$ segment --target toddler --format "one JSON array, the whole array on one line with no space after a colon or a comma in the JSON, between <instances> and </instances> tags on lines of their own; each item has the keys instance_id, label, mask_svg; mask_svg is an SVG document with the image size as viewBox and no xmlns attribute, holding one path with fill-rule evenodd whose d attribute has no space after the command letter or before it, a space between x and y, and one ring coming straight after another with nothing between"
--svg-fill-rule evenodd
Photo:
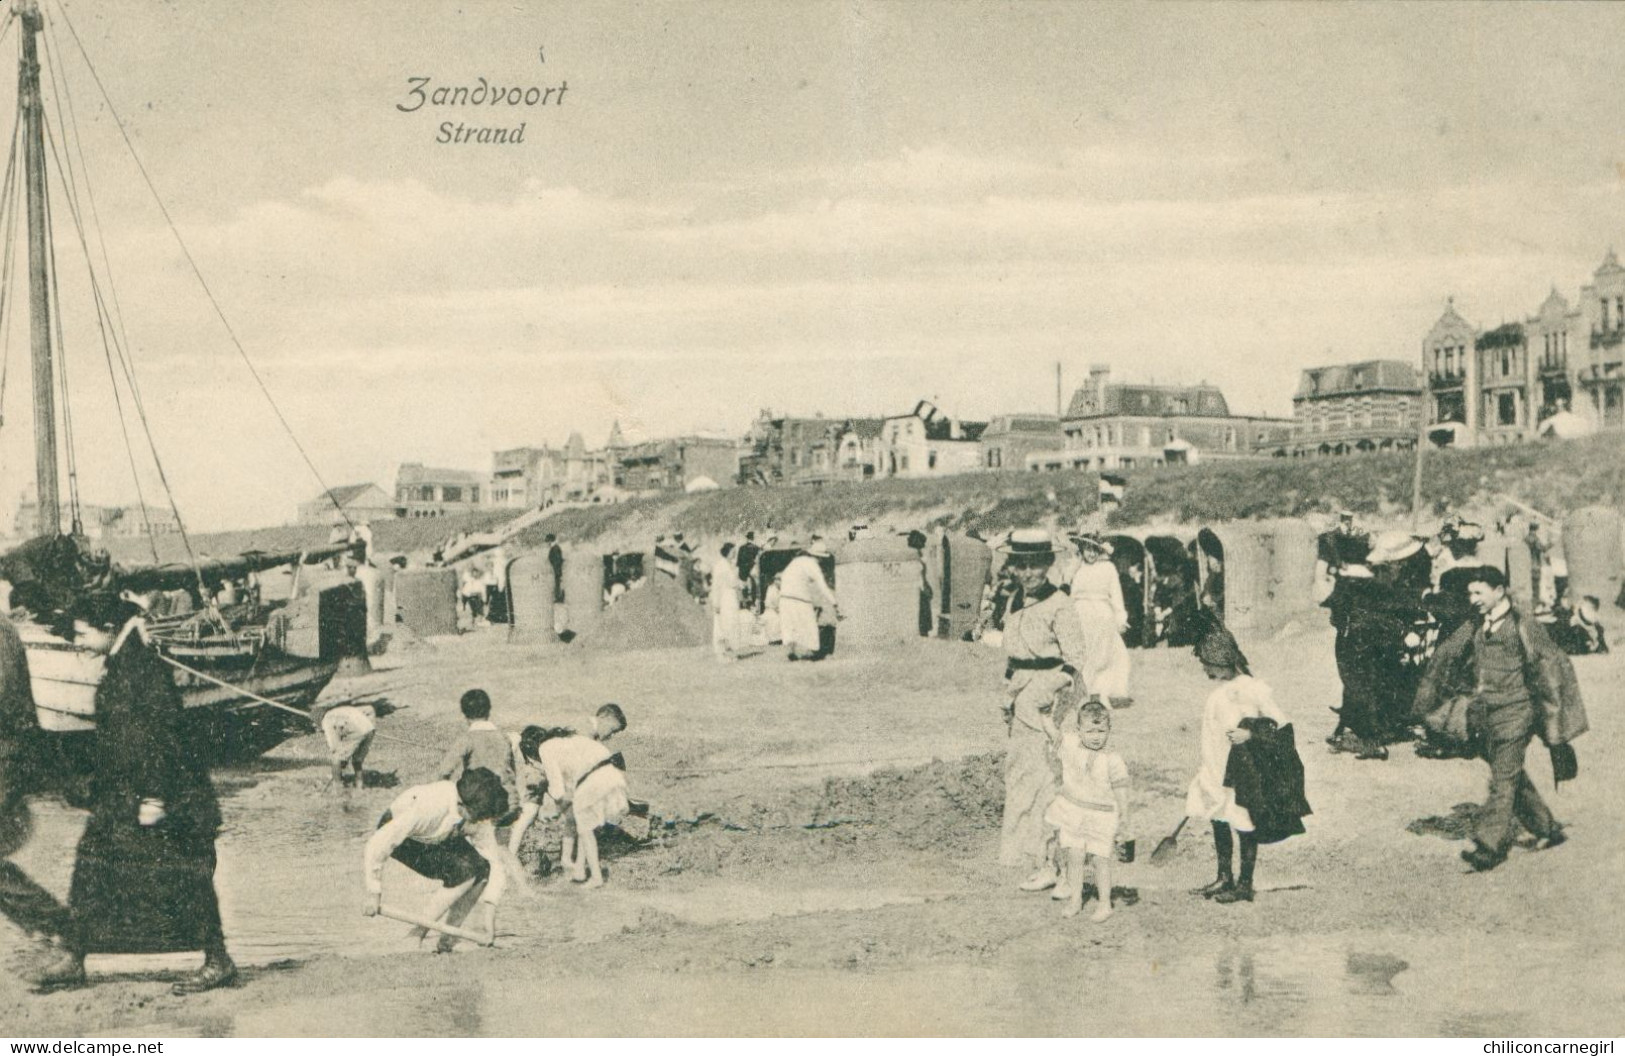
<instances>
[{"instance_id":1,"label":"toddler","mask_svg":"<svg viewBox=\"0 0 1625 1056\"><path fill-rule=\"evenodd\" d=\"M1069 893L1062 916L1075 917L1082 909L1085 857L1093 867L1100 905L1090 919L1099 923L1112 915L1112 862L1118 837L1128 831L1128 772L1121 756L1107 749L1111 724L1110 711L1096 699L1061 715L1059 725L1045 720L1062 767L1062 787L1044 814L1044 821L1055 829L1066 861L1065 878Z\"/></svg>"}]
</instances>

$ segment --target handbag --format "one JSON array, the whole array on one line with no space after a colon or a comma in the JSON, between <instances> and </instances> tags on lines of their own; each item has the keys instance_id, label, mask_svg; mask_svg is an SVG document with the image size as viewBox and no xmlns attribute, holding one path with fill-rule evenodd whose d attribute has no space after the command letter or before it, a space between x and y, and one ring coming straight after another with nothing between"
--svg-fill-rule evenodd
<instances>
[{"instance_id":1,"label":"handbag","mask_svg":"<svg viewBox=\"0 0 1625 1056\"><path fill-rule=\"evenodd\" d=\"M1471 714L1478 702L1476 696L1469 694L1454 694L1446 697L1443 702L1424 716L1424 724L1428 730L1449 742L1463 744L1470 740L1472 721L1478 717Z\"/></svg>"}]
</instances>

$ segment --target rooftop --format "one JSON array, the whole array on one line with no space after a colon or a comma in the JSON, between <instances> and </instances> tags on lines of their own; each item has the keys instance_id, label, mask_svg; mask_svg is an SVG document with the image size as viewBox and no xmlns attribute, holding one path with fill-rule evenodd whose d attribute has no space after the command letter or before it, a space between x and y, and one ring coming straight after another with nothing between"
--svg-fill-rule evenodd
<instances>
[{"instance_id":1,"label":"rooftop","mask_svg":"<svg viewBox=\"0 0 1625 1056\"><path fill-rule=\"evenodd\" d=\"M1295 399L1334 397L1362 392L1385 391L1420 392L1420 384L1413 364L1397 360L1369 360L1346 364L1302 370Z\"/></svg>"}]
</instances>

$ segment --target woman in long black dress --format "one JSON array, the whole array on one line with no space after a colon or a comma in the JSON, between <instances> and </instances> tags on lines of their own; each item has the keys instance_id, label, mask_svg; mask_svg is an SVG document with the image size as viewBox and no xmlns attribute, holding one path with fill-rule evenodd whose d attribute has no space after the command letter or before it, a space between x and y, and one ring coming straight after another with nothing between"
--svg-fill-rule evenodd
<instances>
[{"instance_id":1,"label":"woman in long black dress","mask_svg":"<svg viewBox=\"0 0 1625 1056\"><path fill-rule=\"evenodd\" d=\"M231 982L237 970L227 952L213 879L216 862L215 841L222 819L199 743L183 736L181 699L168 667L138 621L129 622L113 645L96 699L98 729L89 821L79 844L68 904L72 915L67 957L41 983L48 988L72 986L84 981L83 957L90 953L152 953L203 950L203 968L174 984L176 994L198 993Z\"/></svg>"}]
</instances>

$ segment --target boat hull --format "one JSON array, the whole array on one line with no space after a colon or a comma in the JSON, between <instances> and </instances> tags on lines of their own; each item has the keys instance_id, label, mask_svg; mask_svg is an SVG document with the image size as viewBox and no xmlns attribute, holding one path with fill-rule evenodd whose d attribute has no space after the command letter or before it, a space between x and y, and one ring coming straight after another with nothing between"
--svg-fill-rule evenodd
<instances>
[{"instance_id":1,"label":"boat hull","mask_svg":"<svg viewBox=\"0 0 1625 1056\"><path fill-rule=\"evenodd\" d=\"M207 654L181 646L164 646L162 650L176 661L228 684L231 689L177 668L174 673L188 723L204 729L234 755L246 750L264 751L281 740L308 729L295 716L266 704L259 697L306 712L338 671L339 662L290 656L265 646L252 656ZM105 671L105 657L93 649L65 641L34 625L18 627L27 653L38 722L45 732L59 734L82 734L95 732L95 693Z\"/></svg>"}]
</instances>

